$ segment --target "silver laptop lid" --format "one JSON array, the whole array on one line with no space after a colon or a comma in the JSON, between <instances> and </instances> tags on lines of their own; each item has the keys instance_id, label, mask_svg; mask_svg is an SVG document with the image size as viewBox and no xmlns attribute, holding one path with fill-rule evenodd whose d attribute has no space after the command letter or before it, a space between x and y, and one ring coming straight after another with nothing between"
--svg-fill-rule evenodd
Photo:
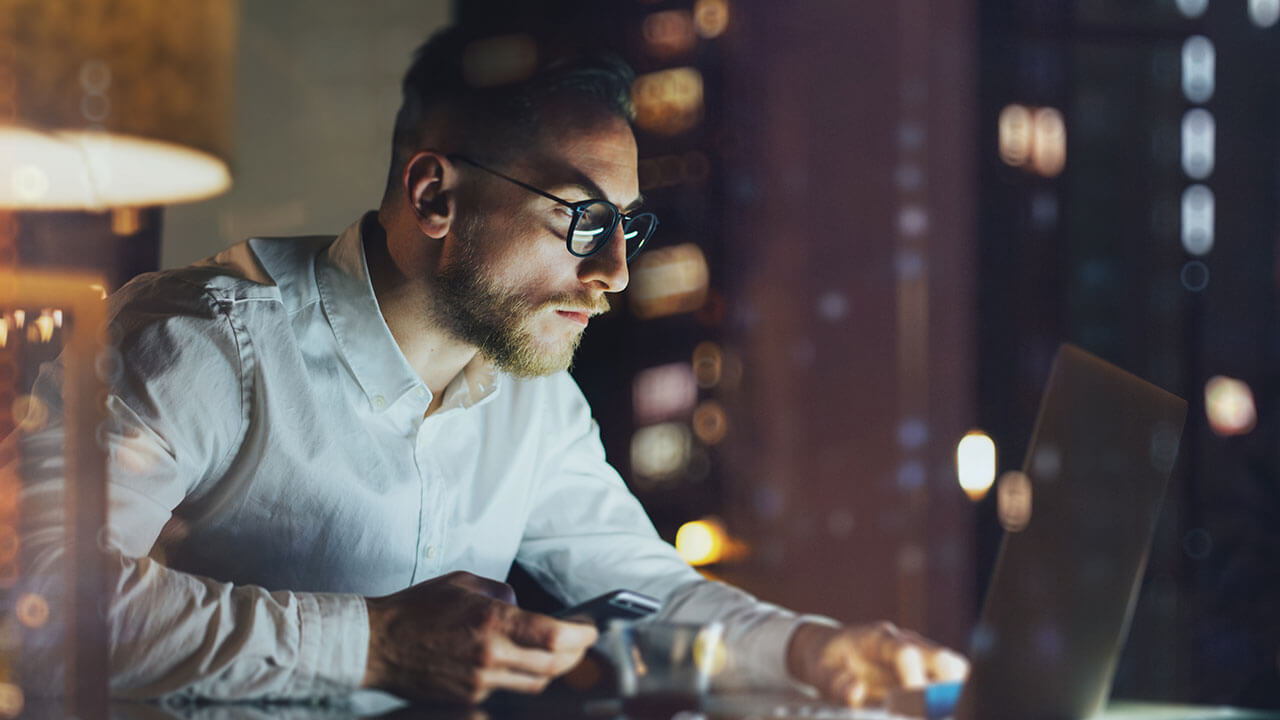
<instances>
[{"instance_id":1,"label":"silver laptop lid","mask_svg":"<svg viewBox=\"0 0 1280 720\"><path fill-rule=\"evenodd\" d=\"M955 715L960 720L1003 718L1085 718L1100 712L1109 694L1111 680L1133 610L1164 492L1176 458L1187 407L1183 400L1071 345L1062 345L1054 361L1022 472L1029 478L1030 515L1023 530L1005 533L970 652L972 668Z\"/></svg>"}]
</instances>

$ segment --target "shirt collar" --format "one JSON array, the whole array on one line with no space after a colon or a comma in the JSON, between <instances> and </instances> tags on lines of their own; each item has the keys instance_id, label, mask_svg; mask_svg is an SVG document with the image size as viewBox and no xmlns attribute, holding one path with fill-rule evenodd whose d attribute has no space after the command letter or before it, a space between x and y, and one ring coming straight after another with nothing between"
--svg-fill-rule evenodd
<instances>
[{"instance_id":1,"label":"shirt collar","mask_svg":"<svg viewBox=\"0 0 1280 720\"><path fill-rule=\"evenodd\" d=\"M374 410L382 411L404 395L424 385L407 361L382 317L372 286L366 260L362 235L362 222L377 222L371 211L347 228L319 257L316 264L316 281L324 311L335 336L341 353ZM489 363L477 356L446 386L442 409L472 406L491 396L498 389L500 376Z\"/></svg>"}]
</instances>

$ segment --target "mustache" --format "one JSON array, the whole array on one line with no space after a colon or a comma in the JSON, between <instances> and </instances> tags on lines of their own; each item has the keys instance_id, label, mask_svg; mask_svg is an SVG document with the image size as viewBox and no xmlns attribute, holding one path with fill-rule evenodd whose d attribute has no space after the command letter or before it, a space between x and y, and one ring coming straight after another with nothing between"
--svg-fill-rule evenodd
<instances>
[{"instance_id":1,"label":"mustache","mask_svg":"<svg viewBox=\"0 0 1280 720\"><path fill-rule=\"evenodd\" d=\"M539 305L538 310L552 309L565 310L576 312L584 312L594 317L602 314L611 309L608 299L603 295L593 297L589 296L580 296L569 294L562 294L554 297Z\"/></svg>"}]
</instances>

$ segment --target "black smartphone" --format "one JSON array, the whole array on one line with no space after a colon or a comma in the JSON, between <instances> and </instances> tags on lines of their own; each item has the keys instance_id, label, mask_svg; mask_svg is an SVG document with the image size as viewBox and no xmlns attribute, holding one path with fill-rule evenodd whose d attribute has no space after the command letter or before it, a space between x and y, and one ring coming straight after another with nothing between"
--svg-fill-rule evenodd
<instances>
[{"instance_id":1,"label":"black smartphone","mask_svg":"<svg viewBox=\"0 0 1280 720\"><path fill-rule=\"evenodd\" d=\"M649 596L628 590L620 589L596 597L555 613L554 616L560 618L586 617L592 619L599 628L603 629L611 619L638 619L652 614L660 610L661 604L658 600Z\"/></svg>"}]
</instances>

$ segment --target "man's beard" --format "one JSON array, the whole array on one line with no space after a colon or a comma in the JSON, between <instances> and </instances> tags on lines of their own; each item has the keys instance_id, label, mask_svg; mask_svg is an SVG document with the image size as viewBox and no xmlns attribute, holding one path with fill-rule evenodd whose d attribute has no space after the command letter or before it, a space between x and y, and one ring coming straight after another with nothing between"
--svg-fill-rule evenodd
<instances>
[{"instance_id":1,"label":"man's beard","mask_svg":"<svg viewBox=\"0 0 1280 720\"><path fill-rule=\"evenodd\" d=\"M548 375L568 369L583 334L578 332L570 341L558 346L546 346L531 333L530 321L551 308L568 308L597 313L607 309L607 302L602 298L576 297L569 294L557 295L535 306L525 297L509 290L490 278L474 249L473 234L462 234L458 255L443 268L434 285L434 314L442 328L459 340L476 346L480 354L501 370L517 377L534 377Z\"/></svg>"}]
</instances>

